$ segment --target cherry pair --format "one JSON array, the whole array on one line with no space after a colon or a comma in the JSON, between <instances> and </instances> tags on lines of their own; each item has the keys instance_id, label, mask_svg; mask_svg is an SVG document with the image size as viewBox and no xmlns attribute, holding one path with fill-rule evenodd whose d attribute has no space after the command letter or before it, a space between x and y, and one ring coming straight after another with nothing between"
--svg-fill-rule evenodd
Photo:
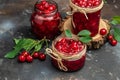
<instances>
[{"instance_id":1,"label":"cherry pair","mask_svg":"<svg viewBox=\"0 0 120 80\"><path fill-rule=\"evenodd\" d=\"M114 39L113 35L110 34L108 37L108 39L109 43L113 46L116 46L117 44L117 40Z\"/></svg>"}]
</instances>

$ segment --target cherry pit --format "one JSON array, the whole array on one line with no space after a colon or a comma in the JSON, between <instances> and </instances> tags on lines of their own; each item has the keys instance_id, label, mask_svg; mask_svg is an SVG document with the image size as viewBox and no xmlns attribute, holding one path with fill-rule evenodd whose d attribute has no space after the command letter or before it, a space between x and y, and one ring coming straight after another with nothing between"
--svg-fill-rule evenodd
<instances>
[{"instance_id":1,"label":"cherry pit","mask_svg":"<svg viewBox=\"0 0 120 80\"><path fill-rule=\"evenodd\" d=\"M21 53L18 57L18 61L23 63L24 62L28 62L29 63L33 62L34 59L38 59L42 61L44 61L46 59L46 55L44 53L40 52L34 52L32 56L31 56L29 52L25 51L21 52Z\"/></svg>"}]
</instances>

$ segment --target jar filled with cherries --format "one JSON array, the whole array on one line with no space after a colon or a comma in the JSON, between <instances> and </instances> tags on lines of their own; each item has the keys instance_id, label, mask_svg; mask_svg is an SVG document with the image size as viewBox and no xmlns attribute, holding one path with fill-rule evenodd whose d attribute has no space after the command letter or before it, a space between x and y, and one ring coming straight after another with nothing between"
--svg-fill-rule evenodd
<instances>
[{"instance_id":1,"label":"jar filled with cherries","mask_svg":"<svg viewBox=\"0 0 120 80\"><path fill-rule=\"evenodd\" d=\"M58 27L60 23L61 19L60 12L59 14L57 6L56 2L55 2L51 0L40 0L42 1L38 1L35 5L35 10L32 14L31 19L32 32L40 39L44 38L45 37L48 39L54 39L59 33L60 32Z\"/></svg>"},{"instance_id":2,"label":"jar filled with cherries","mask_svg":"<svg viewBox=\"0 0 120 80\"><path fill-rule=\"evenodd\" d=\"M100 16L101 10L103 6L103 0L70 0L70 4L73 14L72 18L72 22L74 30L75 35L76 34L82 30L86 29L90 31L91 33L92 38L94 36L98 33L99 29Z\"/></svg>"}]
</instances>

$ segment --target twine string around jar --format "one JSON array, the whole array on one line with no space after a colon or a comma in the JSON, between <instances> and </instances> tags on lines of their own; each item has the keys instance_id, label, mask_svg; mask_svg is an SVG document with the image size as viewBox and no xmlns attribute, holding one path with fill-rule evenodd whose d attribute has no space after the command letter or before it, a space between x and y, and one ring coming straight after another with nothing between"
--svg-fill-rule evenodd
<instances>
[{"instance_id":1,"label":"twine string around jar","mask_svg":"<svg viewBox=\"0 0 120 80\"><path fill-rule=\"evenodd\" d=\"M49 56L56 60L57 60L58 65L61 70L66 71L68 70L66 66L63 65L61 57L55 53L49 48L47 48L46 51Z\"/></svg>"},{"instance_id":2,"label":"twine string around jar","mask_svg":"<svg viewBox=\"0 0 120 80\"><path fill-rule=\"evenodd\" d=\"M73 60L71 59L75 60L80 59L86 52L86 45L85 45L82 51L75 55L69 56L62 55L60 52L56 51L56 49L54 47L53 50L49 48L46 49L47 54L54 59L57 60L58 64L58 66L61 70L66 71L68 71L67 67L62 63L62 59L67 60Z\"/></svg>"},{"instance_id":3,"label":"twine string around jar","mask_svg":"<svg viewBox=\"0 0 120 80\"><path fill-rule=\"evenodd\" d=\"M78 12L80 12L84 14L87 20L88 18L87 13L91 13L95 12L99 10L103 7L104 3L104 1L102 0L100 5L96 7L91 7L93 8L89 7L91 8L84 8L76 5L70 0L69 0L70 4L70 6L73 10L72 9L72 13L80 11Z\"/></svg>"}]
</instances>

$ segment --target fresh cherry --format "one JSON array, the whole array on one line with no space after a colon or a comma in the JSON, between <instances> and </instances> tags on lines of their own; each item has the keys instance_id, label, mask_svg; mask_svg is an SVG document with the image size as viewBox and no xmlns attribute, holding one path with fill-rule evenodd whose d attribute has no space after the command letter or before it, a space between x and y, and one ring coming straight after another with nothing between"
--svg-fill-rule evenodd
<instances>
[{"instance_id":1,"label":"fresh cherry","mask_svg":"<svg viewBox=\"0 0 120 80\"><path fill-rule=\"evenodd\" d=\"M39 52L34 52L32 56L34 57L32 58L38 58L39 56Z\"/></svg>"},{"instance_id":2,"label":"fresh cherry","mask_svg":"<svg viewBox=\"0 0 120 80\"><path fill-rule=\"evenodd\" d=\"M25 62L25 56L21 55L18 56L18 61L23 62Z\"/></svg>"},{"instance_id":3,"label":"fresh cherry","mask_svg":"<svg viewBox=\"0 0 120 80\"><path fill-rule=\"evenodd\" d=\"M22 55L26 57L26 56L30 54L26 51L22 51L24 52L21 52L21 56Z\"/></svg>"},{"instance_id":4,"label":"fresh cherry","mask_svg":"<svg viewBox=\"0 0 120 80\"><path fill-rule=\"evenodd\" d=\"M44 61L46 59L46 55L44 53L40 53L39 55L39 59L42 61Z\"/></svg>"},{"instance_id":5,"label":"fresh cherry","mask_svg":"<svg viewBox=\"0 0 120 80\"><path fill-rule=\"evenodd\" d=\"M28 62L32 62L33 61L33 57L31 55L27 55L29 56L26 56L26 61Z\"/></svg>"},{"instance_id":6,"label":"fresh cherry","mask_svg":"<svg viewBox=\"0 0 120 80\"><path fill-rule=\"evenodd\" d=\"M108 40L110 41L114 39L113 36L114 35L108 35Z\"/></svg>"},{"instance_id":7,"label":"fresh cherry","mask_svg":"<svg viewBox=\"0 0 120 80\"><path fill-rule=\"evenodd\" d=\"M101 28L103 29L100 29L100 34L102 35L106 35L107 34L107 30L105 28Z\"/></svg>"},{"instance_id":8,"label":"fresh cherry","mask_svg":"<svg viewBox=\"0 0 120 80\"><path fill-rule=\"evenodd\" d=\"M116 46L117 44L117 40L114 39L110 41L110 43L112 46Z\"/></svg>"}]
</instances>

